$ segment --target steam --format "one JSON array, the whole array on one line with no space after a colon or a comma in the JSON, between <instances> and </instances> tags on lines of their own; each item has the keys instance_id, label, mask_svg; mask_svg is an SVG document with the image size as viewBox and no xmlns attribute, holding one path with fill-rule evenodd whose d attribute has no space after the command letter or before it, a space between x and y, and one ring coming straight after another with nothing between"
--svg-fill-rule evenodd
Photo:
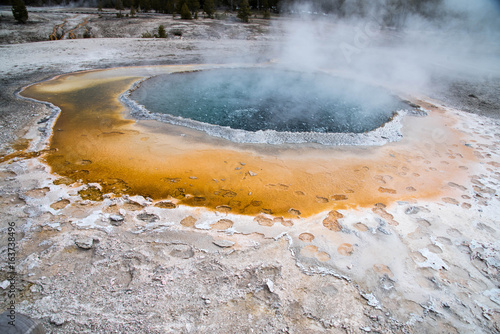
<instances>
[{"instance_id":1,"label":"steam","mask_svg":"<svg viewBox=\"0 0 500 334\"><path fill-rule=\"evenodd\" d=\"M379 1L368 4L354 0L336 1L342 5L330 14L322 13L320 6L307 2L283 7L283 11L288 13L291 17L278 21L273 27L276 33L281 33L285 40L275 52L276 56L284 66L305 70L329 69L359 77L365 80L403 89L417 90L436 84L435 79L449 76L482 79L500 76L500 5L498 1L480 0L475 1L455 0L420 1L419 7L409 8L405 1ZM401 6L393 6L397 2Z\"/></svg>"}]
</instances>

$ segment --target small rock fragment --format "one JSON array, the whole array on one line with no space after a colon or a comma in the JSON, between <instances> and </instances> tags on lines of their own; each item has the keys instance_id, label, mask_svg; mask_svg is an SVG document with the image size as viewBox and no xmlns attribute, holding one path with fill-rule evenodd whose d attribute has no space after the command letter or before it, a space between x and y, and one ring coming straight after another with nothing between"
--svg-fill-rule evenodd
<instances>
[{"instance_id":1,"label":"small rock fragment","mask_svg":"<svg viewBox=\"0 0 500 334\"><path fill-rule=\"evenodd\" d=\"M267 279L266 284L266 285L271 293L275 292L274 291L274 283L269 279Z\"/></svg>"},{"instance_id":2,"label":"small rock fragment","mask_svg":"<svg viewBox=\"0 0 500 334\"><path fill-rule=\"evenodd\" d=\"M257 173L250 171L248 172L250 176L256 176L257 174Z\"/></svg>"},{"instance_id":3,"label":"small rock fragment","mask_svg":"<svg viewBox=\"0 0 500 334\"><path fill-rule=\"evenodd\" d=\"M110 215L109 218L111 224L115 226L119 226L123 224L124 218L122 215Z\"/></svg>"},{"instance_id":4,"label":"small rock fragment","mask_svg":"<svg viewBox=\"0 0 500 334\"><path fill-rule=\"evenodd\" d=\"M138 214L137 217L138 219L148 223L153 223L159 220L159 216L155 215L156 214L140 213L142 214Z\"/></svg>"},{"instance_id":5,"label":"small rock fragment","mask_svg":"<svg viewBox=\"0 0 500 334\"><path fill-rule=\"evenodd\" d=\"M229 241L231 240L217 239L219 240L214 240L213 243L217 246L218 246L222 248L228 248L234 246L235 242Z\"/></svg>"},{"instance_id":6,"label":"small rock fragment","mask_svg":"<svg viewBox=\"0 0 500 334\"><path fill-rule=\"evenodd\" d=\"M93 238L87 237L81 237L77 239L76 238L75 243L79 248L84 249L91 249L93 245Z\"/></svg>"},{"instance_id":7,"label":"small rock fragment","mask_svg":"<svg viewBox=\"0 0 500 334\"><path fill-rule=\"evenodd\" d=\"M51 323L57 326L62 326L65 322L61 315L57 314L53 315L52 315L49 321Z\"/></svg>"},{"instance_id":8,"label":"small rock fragment","mask_svg":"<svg viewBox=\"0 0 500 334\"><path fill-rule=\"evenodd\" d=\"M172 250L170 253L171 256L183 259L188 259L194 256L194 252L192 248L188 245L176 245Z\"/></svg>"}]
</instances>

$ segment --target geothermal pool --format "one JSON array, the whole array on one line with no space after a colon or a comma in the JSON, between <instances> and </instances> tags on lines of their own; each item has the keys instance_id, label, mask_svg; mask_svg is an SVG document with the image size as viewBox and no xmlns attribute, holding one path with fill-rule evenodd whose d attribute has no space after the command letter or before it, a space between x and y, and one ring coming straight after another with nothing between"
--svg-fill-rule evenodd
<instances>
[{"instance_id":1,"label":"geothermal pool","mask_svg":"<svg viewBox=\"0 0 500 334\"><path fill-rule=\"evenodd\" d=\"M384 132L392 121L367 134L340 134L353 143L358 137L370 143L380 141L381 146L324 146L310 143L278 145L237 143L184 126L160 122L146 117L139 119L133 118L134 110L121 103L120 97L138 82L153 76L180 78L186 74L169 75L174 73L218 68L211 65L181 65L173 66L139 67L123 68L68 74L29 86L21 94L25 97L48 102L62 110L54 124L48 151L42 158L60 178L55 181L75 188L87 184L87 188L78 192L83 199L100 200L105 196L140 195L153 199L158 206L168 208L183 205L206 208L226 213L253 215L262 213L280 217L308 217L328 210L372 206L376 204L442 196L447 181L465 178L463 165L473 158L470 150L460 143L460 134L449 127L450 120L437 111L426 117L406 117L399 120L404 136L400 141L390 143L384 136ZM436 137L435 129L441 130Z\"/></svg>"},{"instance_id":2,"label":"geothermal pool","mask_svg":"<svg viewBox=\"0 0 500 334\"><path fill-rule=\"evenodd\" d=\"M376 129L388 121L395 111L409 107L384 90L353 81L318 72L310 73L271 68L223 68L210 70L159 75L145 82L129 96L153 113L162 113L206 123L248 131L274 130L280 132L358 133L367 132Z\"/></svg>"}]
</instances>

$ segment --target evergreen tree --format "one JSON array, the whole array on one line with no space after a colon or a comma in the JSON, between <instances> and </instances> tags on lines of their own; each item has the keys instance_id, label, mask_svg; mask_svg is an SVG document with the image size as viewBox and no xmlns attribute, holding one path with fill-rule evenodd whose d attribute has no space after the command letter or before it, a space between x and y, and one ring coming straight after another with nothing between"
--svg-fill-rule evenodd
<instances>
[{"instance_id":1,"label":"evergreen tree","mask_svg":"<svg viewBox=\"0 0 500 334\"><path fill-rule=\"evenodd\" d=\"M187 20L191 20L192 18L191 12L190 11L186 3L185 2L182 6L181 11L181 19Z\"/></svg>"},{"instance_id":2,"label":"evergreen tree","mask_svg":"<svg viewBox=\"0 0 500 334\"><path fill-rule=\"evenodd\" d=\"M149 12L151 9L151 4L150 0L139 0L139 5L142 11L145 12Z\"/></svg>"},{"instance_id":3,"label":"evergreen tree","mask_svg":"<svg viewBox=\"0 0 500 334\"><path fill-rule=\"evenodd\" d=\"M119 10L119 14L117 14L117 17L121 18L122 16L121 12L123 9L123 4L121 0L117 0L115 4L115 9L118 10Z\"/></svg>"},{"instance_id":4,"label":"evergreen tree","mask_svg":"<svg viewBox=\"0 0 500 334\"><path fill-rule=\"evenodd\" d=\"M251 15L250 7L248 1L249 0L241 0L238 11L237 17L243 21L243 22L247 23L249 22L249 18Z\"/></svg>"},{"instance_id":5,"label":"evergreen tree","mask_svg":"<svg viewBox=\"0 0 500 334\"><path fill-rule=\"evenodd\" d=\"M182 7L186 2L186 0L175 0L175 11L176 13L180 13L182 9Z\"/></svg>"},{"instance_id":6,"label":"evergreen tree","mask_svg":"<svg viewBox=\"0 0 500 334\"><path fill-rule=\"evenodd\" d=\"M188 6L190 10L191 10L193 15L197 12L198 12L200 8L200 4L198 0L188 0Z\"/></svg>"},{"instance_id":7,"label":"evergreen tree","mask_svg":"<svg viewBox=\"0 0 500 334\"><path fill-rule=\"evenodd\" d=\"M165 14L173 14L175 10L174 0L167 0L166 3L164 11Z\"/></svg>"},{"instance_id":8,"label":"evergreen tree","mask_svg":"<svg viewBox=\"0 0 500 334\"><path fill-rule=\"evenodd\" d=\"M153 10L157 13L161 12L161 5L160 0L151 0L151 6Z\"/></svg>"},{"instance_id":9,"label":"evergreen tree","mask_svg":"<svg viewBox=\"0 0 500 334\"><path fill-rule=\"evenodd\" d=\"M136 15L136 11L133 5L130 10L130 16L133 17Z\"/></svg>"},{"instance_id":10,"label":"evergreen tree","mask_svg":"<svg viewBox=\"0 0 500 334\"><path fill-rule=\"evenodd\" d=\"M163 25L160 25L158 29L158 37L161 38L167 38L167 36L165 28Z\"/></svg>"},{"instance_id":11,"label":"evergreen tree","mask_svg":"<svg viewBox=\"0 0 500 334\"><path fill-rule=\"evenodd\" d=\"M13 0L12 8L12 12L15 20L20 23L26 23L28 19L28 12L26 8L25 4L23 0Z\"/></svg>"},{"instance_id":12,"label":"evergreen tree","mask_svg":"<svg viewBox=\"0 0 500 334\"><path fill-rule=\"evenodd\" d=\"M205 0L205 2L203 8L204 12L206 13L209 18L213 18L213 16L215 12L215 8L214 1L212 0Z\"/></svg>"}]
</instances>

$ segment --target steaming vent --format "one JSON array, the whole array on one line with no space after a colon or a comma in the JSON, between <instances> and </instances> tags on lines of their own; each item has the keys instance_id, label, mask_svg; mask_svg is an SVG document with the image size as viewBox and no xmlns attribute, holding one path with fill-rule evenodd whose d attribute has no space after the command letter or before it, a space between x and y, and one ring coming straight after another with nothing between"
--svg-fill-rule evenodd
<instances>
[{"instance_id":1,"label":"steaming vent","mask_svg":"<svg viewBox=\"0 0 500 334\"><path fill-rule=\"evenodd\" d=\"M201 71L175 73L157 76L143 82L139 87L129 94L132 99L126 102L135 109L135 116L151 118L204 131L208 134L238 142L265 143L275 144L313 142L328 145L351 144L365 145L397 140L401 136L398 126L385 126L401 114L396 112L407 107L403 102L383 89L336 77L320 72L311 73L271 68L221 68Z\"/></svg>"}]
</instances>

